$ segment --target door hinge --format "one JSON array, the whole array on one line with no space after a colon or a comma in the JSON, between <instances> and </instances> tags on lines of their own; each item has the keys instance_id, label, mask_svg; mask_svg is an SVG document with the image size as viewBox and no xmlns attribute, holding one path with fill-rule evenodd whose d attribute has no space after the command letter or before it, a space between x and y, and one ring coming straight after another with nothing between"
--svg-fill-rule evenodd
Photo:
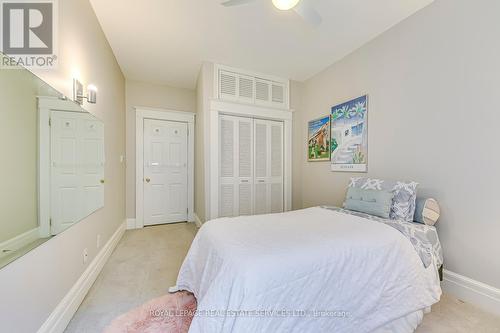
<instances>
[{"instance_id":1,"label":"door hinge","mask_svg":"<svg viewBox=\"0 0 500 333\"><path fill-rule=\"evenodd\" d=\"M49 218L49 225L51 228L52 224L52 218Z\"/></svg>"},{"instance_id":2,"label":"door hinge","mask_svg":"<svg viewBox=\"0 0 500 333\"><path fill-rule=\"evenodd\" d=\"M186 212L189 213L189 208L188 209L187 207Z\"/></svg>"},{"instance_id":3,"label":"door hinge","mask_svg":"<svg viewBox=\"0 0 500 333\"><path fill-rule=\"evenodd\" d=\"M51 118L49 118L49 123L48 121L50 127L51 125Z\"/></svg>"}]
</instances>

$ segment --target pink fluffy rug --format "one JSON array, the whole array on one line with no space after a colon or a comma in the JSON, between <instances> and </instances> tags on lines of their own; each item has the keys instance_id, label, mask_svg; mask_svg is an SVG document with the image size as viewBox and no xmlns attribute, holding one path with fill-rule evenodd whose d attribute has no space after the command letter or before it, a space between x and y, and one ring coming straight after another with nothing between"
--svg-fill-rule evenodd
<instances>
[{"instance_id":1,"label":"pink fluffy rug","mask_svg":"<svg viewBox=\"0 0 500 333\"><path fill-rule=\"evenodd\" d=\"M152 300L135 309L116 318L104 331L106 333L182 333L187 333L197 306L196 300L192 293L184 291L166 295Z\"/></svg>"}]
</instances>

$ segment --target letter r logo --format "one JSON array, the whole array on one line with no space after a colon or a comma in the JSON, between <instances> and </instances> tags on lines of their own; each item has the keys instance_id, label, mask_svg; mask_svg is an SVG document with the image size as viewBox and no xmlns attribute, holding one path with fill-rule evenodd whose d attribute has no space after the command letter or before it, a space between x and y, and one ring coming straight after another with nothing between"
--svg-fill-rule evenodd
<instances>
[{"instance_id":1,"label":"letter r logo","mask_svg":"<svg viewBox=\"0 0 500 333\"><path fill-rule=\"evenodd\" d=\"M5 2L2 2L2 38L3 42L2 49L5 54L53 54L53 4L51 1L43 2Z\"/></svg>"}]
</instances>

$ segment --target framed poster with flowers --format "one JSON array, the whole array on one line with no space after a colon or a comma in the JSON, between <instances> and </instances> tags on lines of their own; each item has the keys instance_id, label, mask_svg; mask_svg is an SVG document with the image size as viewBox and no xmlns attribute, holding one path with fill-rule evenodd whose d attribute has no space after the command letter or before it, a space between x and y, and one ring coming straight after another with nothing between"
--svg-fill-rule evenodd
<instances>
[{"instance_id":1,"label":"framed poster with flowers","mask_svg":"<svg viewBox=\"0 0 500 333\"><path fill-rule=\"evenodd\" d=\"M308 161L330 161L330 116L326 116L321 118L313 120L308 122Z\"/></svg>"}]
</instances>

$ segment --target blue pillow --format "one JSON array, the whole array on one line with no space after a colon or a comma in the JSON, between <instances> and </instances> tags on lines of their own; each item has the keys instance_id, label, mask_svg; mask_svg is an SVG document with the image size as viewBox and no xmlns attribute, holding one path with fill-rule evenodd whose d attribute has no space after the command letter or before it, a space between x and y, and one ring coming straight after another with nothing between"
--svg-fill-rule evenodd
<instances>
[{"instance_id":1,"label":"blue pillow","mask_svg":"<svg viewBox=\"0 0 500 333\"><path fill-rule=\"evenodd\" d=\"M365 189L350 187L348 190L344 204L345 209L356 211L380 217L388 219L390 215L394 194L392 191L388 191Z\"/></svg>"},{"instance_id":2,"label":"blue pillow","mask_svg":"<svg viewBox=\"0 0 500 333\"><path fill-rule=\"evenodd\" d=\"M358 177L353 177L350 182L349 187L353 187L363 189L368 189L382 191L390 191L394 193L394 196L391 209L390 218L394 220L398 220L400 219L408 222L412 222L414 218L415 207L415 203L417 192L418 183L414 182L396 181L386 180L374 178Z\"/></svg>"}]
</instances>

